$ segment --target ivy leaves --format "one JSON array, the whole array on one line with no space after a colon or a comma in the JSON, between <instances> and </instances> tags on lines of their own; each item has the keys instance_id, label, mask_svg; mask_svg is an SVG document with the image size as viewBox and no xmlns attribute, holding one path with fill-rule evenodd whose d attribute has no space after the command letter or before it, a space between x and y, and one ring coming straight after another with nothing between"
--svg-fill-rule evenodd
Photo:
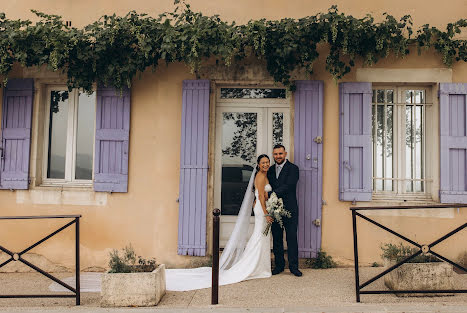
<instances>
[{"instance_id":1,"label":"ivy leaves","mask_svg":"<svg viewBox=\"0 0 467 313\"><path fill-rule=\"evenodd\" d=\"M102 17L97 21L81 29L66 26L59 16L33 11L40 19L34 24L27 20L10 20L0 12L0 75L7 77L15 61L26 67L47 65L50 70L66 72L68 88L82 88L90 93L95 82L121 89L131 86L132 79L149 67L156 68L161 63L183 62L190 66L192 72L197 72L206 60L213 58L227 66L252 55L265 61L267 69L274 80L294 89L293 72L304 68L310 75L313 71L313 63L320 57L316 47L323 44L329 46L329 52L326 56L326 69L335 79L339 79L351 71L357 59L363 59L365 64L372 65L391 54L403 56L409 53L409 45L415 44L420 50L432 47L441 54L444 64L450 66L457 61L467 61L467 41L455 38L467 24L467 20L463 19L447 25L446 32L424 24L413 39L412 18L407 15L398 20L387 14L382 22L378 23L369 15L359 19L339 12L336 6L332 6L327 12L299 19L285 18L277 21L255 20L243 25L223 21L218 15L208 16L192 11L188 4L175 0L175 11L164 13L155 18L132 11L122 17L114 15Z\"/></svg>"},{"instance_id":2,"label":"ivy leaves","mask_svg":"<svg viewBox=\"0 0 467 313\"><path fill-rule=\"evenodd\" d=\"M435 27L431 27L427 24L423 25L421 29L417 31L417 36L416 40L419 51L423 48L427 49L433 46L442 55L444 64L450 67L454 61L462 61L467 62L467 40L456 40L455 36L461 33L462 28L467 28L467 19L461 19L454 23L449 23L446 28L446 32L441 31Z\"/></svg>"}]
</instances>

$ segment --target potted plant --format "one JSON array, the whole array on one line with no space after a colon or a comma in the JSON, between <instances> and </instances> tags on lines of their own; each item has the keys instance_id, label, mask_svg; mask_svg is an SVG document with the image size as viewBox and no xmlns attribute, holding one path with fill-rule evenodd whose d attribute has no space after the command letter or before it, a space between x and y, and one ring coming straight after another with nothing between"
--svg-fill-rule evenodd
<instances>
[{"instance_id":1,"label":"potted plant","mask_svg":"<svg viewBox=\"0 0 467 313\"><path fill-rule=\"evenodd\" d=\"M421 254L400 266L384 276L384 284L391 290L450 290L454 289L453 269L451 264L443 262L437 258L430 254ZM390 267L419 251L420 249L406 246L401 243L399 245L388 243L381 247L383 252L382 257L386 268ZM432 296L445 295L447 294L397 294L405 296Z\"/></svg>"},{"instance_id":2,"label":"potted plant","mask_svg":"<svg viewBox=\"0 0 467 313\"><path fill-rule=\"evenodd\" d=\"M122 249L122 255L116 250L111 251L109 263L110 270L102 275L101 306L154 306L158 304L164 294L166 289L165 268L164 264L157 265L154 258L148 260L136 255L132 246L130 245Z\"/></svg>"}]
</instances>

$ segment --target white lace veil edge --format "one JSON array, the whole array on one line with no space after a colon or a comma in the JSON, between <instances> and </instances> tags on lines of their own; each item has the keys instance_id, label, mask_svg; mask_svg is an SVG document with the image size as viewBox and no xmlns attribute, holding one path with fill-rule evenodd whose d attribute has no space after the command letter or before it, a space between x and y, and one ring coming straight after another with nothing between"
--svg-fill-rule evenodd
<instances>
[{"instance_id":1,"label":"white lace veil edge","mask_svg":"<svg viewBox=\"0 0 467 313\"><path fill-rule=\"evenodd\" d=\"M220 270L226 270L235 265L242 256L249 238L248 233L252 208L255 197L253 192L254 180L256 172L256 169L254 169L250 178L249 183L244 196L233 231L224 249L220 258L219 265Z\"/></svg>"}]
</instances>

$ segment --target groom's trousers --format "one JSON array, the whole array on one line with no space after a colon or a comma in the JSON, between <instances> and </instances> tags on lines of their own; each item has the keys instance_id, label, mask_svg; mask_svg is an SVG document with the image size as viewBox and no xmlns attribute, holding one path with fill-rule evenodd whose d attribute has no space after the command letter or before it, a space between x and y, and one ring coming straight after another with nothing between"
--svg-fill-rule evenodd
<instances>
[{"instance_id":1,"label":"groom's trousers","mask_svg":"<svg viewBox=\"0 0 467 313\"><path fill-rule=\"evenodd\" d=\"M291 218L284 217L283 220L286 236L289 269L298 269L298 247L297 238L298 218L296 215ZM282 269L285 267L284 251L283 238L284 229L280 227L279 222L273 222L271 229L272 229L273 241L273 248L274 256L275 268Z\"/></svg>"}]
</instances>

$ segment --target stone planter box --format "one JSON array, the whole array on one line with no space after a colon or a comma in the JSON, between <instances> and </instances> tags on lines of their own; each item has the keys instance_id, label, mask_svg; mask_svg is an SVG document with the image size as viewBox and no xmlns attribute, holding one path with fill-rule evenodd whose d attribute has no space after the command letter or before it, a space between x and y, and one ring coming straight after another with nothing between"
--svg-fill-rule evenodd
<instances>
[{"instance_id":1,"label":"stone planter box","mask_svg":"<svg viewBox=\"0 0 467 313\"><path fill-rule=\"evenodd\" d=\"M452 265L444 262L432 262L430 263L406 263L384 276L384 284L391 290L450 290L455 289L453 273L454 273ZM454 295L452 294L430 294L396 294L400 296L431 296ZM385 260L385 267L387 268L397 263Z\"/></svg>"},{"instance_id":2,"label":"stone planter box","mask_svg":"<svg viewBox=\"0 0 467 313\"><path fill-rule=\"evenodd\" d=\"M138 306L153 306L157 305L165 293L166 289L165 265L161 264L152 272L126 273L105 273L102 277L101 306L119 307Z\"/></svg>"}]
</instances>

